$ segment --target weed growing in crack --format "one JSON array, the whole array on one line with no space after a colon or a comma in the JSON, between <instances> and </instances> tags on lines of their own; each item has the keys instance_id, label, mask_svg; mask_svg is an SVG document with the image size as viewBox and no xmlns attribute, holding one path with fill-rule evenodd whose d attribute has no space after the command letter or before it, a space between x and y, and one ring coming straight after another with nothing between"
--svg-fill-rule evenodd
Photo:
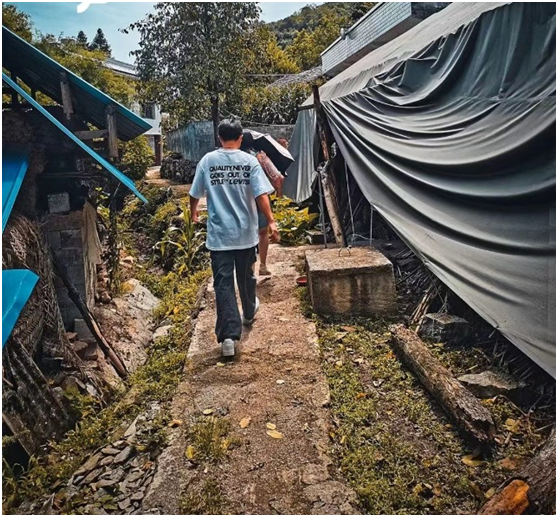
<instances>
[{"instance_id":1,"label":"weed growing in crack","mask_svg":"<svg viewBox=\"0 0 558 517\"><path fill-rule=\"evenodd\" d=\"M224 514L223 510L226 500L220 487L215 479L209 478L199 487L195 487L191 485L187 488L187 493L182 499L180 505L181 515L219 515Z\"/></svg>"}]
</instances>

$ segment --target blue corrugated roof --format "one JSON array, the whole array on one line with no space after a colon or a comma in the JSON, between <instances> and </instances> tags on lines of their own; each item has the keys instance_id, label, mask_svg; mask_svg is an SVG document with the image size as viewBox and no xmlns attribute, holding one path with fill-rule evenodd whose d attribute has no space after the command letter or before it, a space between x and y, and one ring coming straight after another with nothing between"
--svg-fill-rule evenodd
<instances>
[{"instance_id":1,"label":"blue corrugated roof","mask_svg":"<svg viewBox=\"0 0 558 517\"><path fill-rule=\"evenodd\" d=\"M14 147L8 147L3 144L2 159L2 233L8 220L27 170L29 154L26 150Z\"/></svg>"},{"instance_id":2,"label":"blue corrugated roof","mask_svg":"<svg viewBox=\"0 0 558 517\"><path fill-rule=\"evenodd\" d=\"M20 314L32 293L35 286L39 278L36 274L28 270L2 270L2 346L3 348L14 327L18 319Z\"/></svg>"},{"instance_id":3,"label":"blue corrugated roof","mask_svg":"<svg viewBox=\"0 0 558 517\"><path fill-rule=\"evenodd\" d=\"M72 94L76 101L76 105L81 118L99 128L106 128L106 108L110 105L116 106L117 110L116 115L118 138L127 141L140 135L152 127L140 117L46 55L32 45L15 34L5 27L2 27L2 67L22 80L26 85L35 90L43 93L62 105L62 98L60 82L61 73L65 72L72 87Z\"/></svg>"},{"instance_id":4,"label":"blue corrugated roof","mask_svg":"<svg viewBox=\"0 0 558 517\"><path fill-rule=\"evenodd\" d=\"M147 202L146 198L138 191L133 181L125 175L104 158L98 154L77 137L65 126L60 122L42 106L36 101L26 92L2 71L2 81L15 90L30 104L72 140L82 149L86 152L120 181L126 185L135 195L143 201Z\"/></svg>"}]
</instances>

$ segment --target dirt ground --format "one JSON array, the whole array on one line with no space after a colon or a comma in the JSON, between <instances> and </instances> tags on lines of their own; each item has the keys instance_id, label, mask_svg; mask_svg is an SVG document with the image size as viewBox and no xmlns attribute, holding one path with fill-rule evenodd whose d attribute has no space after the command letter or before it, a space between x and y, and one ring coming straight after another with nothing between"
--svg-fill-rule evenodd
<instances>
[{"instance_id":1,"label":"dirt ground","mask_svg":"<svg viewBox=\"0 0 558 517\"><path fill-rule=\"evenodd\" d=\"M212 513L257 514L357 514L355 494L339 477L328 454L330 428L328 411L329 395L326 380L321 370L315 325L302 316L295 284L297 273L294 265L303 258L303 250L271 246L269 262L273 276L259 279L258 294L262 305L254 326L243 335L237 356L232 363L221 363L220 352L213 330L215 319L214 296L210 286L205 306L199 316L189 353L189 366L173 403L173 417L179 424L170 439L169 445L159 458L157 472L142 506L144 512L157 510L163 514Z\"/></svg>"}]
</instances>

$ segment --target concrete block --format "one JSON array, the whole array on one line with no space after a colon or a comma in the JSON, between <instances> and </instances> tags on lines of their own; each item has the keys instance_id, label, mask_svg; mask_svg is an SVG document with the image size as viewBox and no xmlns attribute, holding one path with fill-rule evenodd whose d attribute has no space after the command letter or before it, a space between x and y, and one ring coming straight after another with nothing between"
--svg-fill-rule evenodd
<instances>
[{"instance_id":1,"label":"concrete block","mask_svg":"<svg viewBox=\"0 0 558 517\"><path fill-rule=\"evenodd\" d=\"M66 269L70 279L74 285L81 284L85 285L86 279L85 268L83 264L76 265L67 265Z\"/></svg>"},{"instance_id":2,"label":"concrete block","mask_svg":"<svg viewBox=\"0 0 558 517\"><path fill-rule=\"evenodd\" d=\"M76 332L80 341L84 341L94 339L93 334L92 334L84 320L77 317L74 322L74 332Z\"/></svg>"},{"instance_id":3,"label":"concrete block","mask_svg":"<svg viewBox=\"0 0 558 517\"><path fill-rule=\"evenodd\" d=\"M468 340L472 337L472 328L466 320L457 316L441 313L431 313L425 315L421 323L418 334L421 338L453 345L459 345L466 344Z\"/></svg>"},{"instance_id":4,"label":"concrete block","mask_svg":"<svg viewBox=\"0 0 558 517\"><path fill-rule=\"evenodd\" d=\"M83 246L82 237L82 229L69 229L65 230L60 230L60 240L62 248L80 248Z\"/></svg>"},{"instance_id":5,"label":"concrete block","mask_svg":"<svg viewBox=\"0 0 558 517\"><path fill-rule=\"evenodd\" d=\"M47 195L47 198L49 211L51 214L69 212L71 208L70 203L69 193L65 192L60 193Z\"/></svg>"},{"instance_id":6,"label":"concrete block","mask_svg":"<svg viewBox=\"0 0 558 517\"><path fill-rule=\"evenodd\" d=\"M55 251L56 256L66 267L77 265L81 265L83 268L83 262L84 258L83 254L83 250L79 248L62 248Z\"/></svg>"},{"instance_id":7,"label":"concrete block","mask_svg":"<svg viewBox=\"0 0 558 517\"><path fill-rule=\"evenodd\" d=\"M45 232L45 237L49 246L54 250L58 250L62 247L61 243L61 239L60 232L58 231L48 231L50 232Z\"/></svg>"},{"instance_id":8,"label":"concrete block","mask_svg":"<svg viewBox=\"0 0 558 517\"><path fill-rule=\"evenodd\" d=\"M352 250L338 249L330 249L306 251L306 265L308 281L314 311L319 314L339 314L361 316L388 315L395 313L397 309L395 283L392 263L382 254L373 248L357 248Z\"/></svg>"},{"instance_id":9,"label":"concrete block","mask_svg":"<svg viewBox=\"0 0 558 517\"><path fill-rule=\"evenodd\" d=\"M57 231L80 228L83 228L84 219L82 211L74 211L67 214L51 214L45 217L41 226L44 232L53 231Z\"/></svg>"}]
</instances>

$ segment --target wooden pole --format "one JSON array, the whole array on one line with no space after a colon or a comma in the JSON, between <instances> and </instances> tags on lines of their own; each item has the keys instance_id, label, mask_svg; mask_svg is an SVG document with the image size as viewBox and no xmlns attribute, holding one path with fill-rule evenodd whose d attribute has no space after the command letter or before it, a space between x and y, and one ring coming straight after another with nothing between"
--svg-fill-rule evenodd
<instances>
[{"instance_id":1,"label":"wooden pole","mask_svg":"<svg viewBox=\"0 0 558 517\"><path fill-rule=\"evenodd\" d=\"M390 328L392 336L391 344L403 362L414 372L425 387L441 405L446 412L456 423L462 432L477 444L489 448L495 436L495 425L491 414L440 362L428 349L424 342L413 332L401 325L396 325Z\"/></svg>"},{"instance_id":2,"label":"wooden pole","mask_svg":"<svg viewBox=\"0 0 558 517\"><path fill-rule=\"evenodd\" d=\"M62 100L64 114L67 121L71 120L74 111L72 102L71 87L66 72L62 72L60 75L60 80Z\"/></svg>"},{"instance_id":3,"label":"wooden pole","mask_svg":"<svg viewBox=\"0 0 558 517\"><path fill-rule=\"evenodd\" d=\"M117 126L116 115L117 107L111 104L106 109L106 113L108 137L109 158L117 159L119 155L118 152L118 139Z\"/></svg>"},{"instance_id":4,"label":"wooden pole","mask_svg":"<svg viewBox=\"0 0 558 517\"><path fill-rule=\"evenodd\" d=\"M328 130L327 121L319 95L319 86L313 85L314 106L318 128L318 132L324 158L326 163L322 170L319 172L320 180L323 190L323 194L333 230L336 243L345 246L342 224L338 214L338 206L335 194L335 190L332 178L332 173L333 161L330 156L328 141Z\"/></svg>"}]
</instances>

